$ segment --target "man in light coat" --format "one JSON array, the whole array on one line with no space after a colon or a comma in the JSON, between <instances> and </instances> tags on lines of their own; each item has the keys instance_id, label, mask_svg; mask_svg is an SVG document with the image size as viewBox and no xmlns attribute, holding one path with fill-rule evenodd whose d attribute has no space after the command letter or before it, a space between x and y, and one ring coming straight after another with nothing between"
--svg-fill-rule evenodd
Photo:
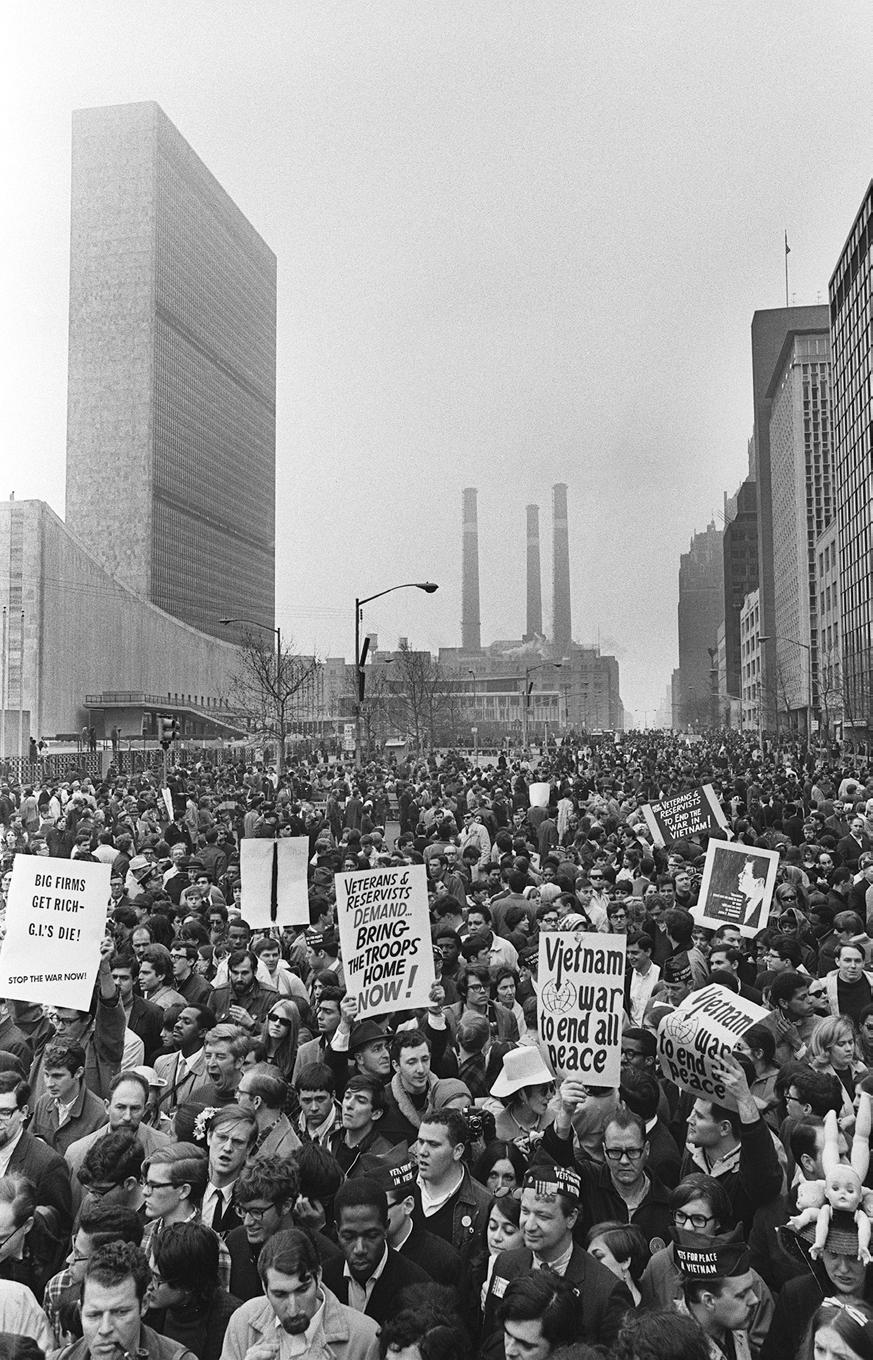
<instances>
[{"instance_id":1,"label":"man in light coat","mask_svg":"<svg viewBox=\"0 0 873 1360\"><path fill-rule=\"evenodd\" d=\"M243 1360L253 1347L273 1346L279 1328L296 1340L295 1353L305 1354L308 1360L378 1360L378 1325L362 1312L342 1304L323 1284L318 1252L307 1234L296 1228L275 1233L262 1248L258 1261L258 1270L266 1297L249 1299L230 1318L220 1360Z\"/></svg>"}]
</instances>

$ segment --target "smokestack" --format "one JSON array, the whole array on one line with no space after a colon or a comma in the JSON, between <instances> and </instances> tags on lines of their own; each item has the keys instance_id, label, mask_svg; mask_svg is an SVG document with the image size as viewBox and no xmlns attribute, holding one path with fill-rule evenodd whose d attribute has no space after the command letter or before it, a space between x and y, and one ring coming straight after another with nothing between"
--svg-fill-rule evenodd
<instances>
[{"instance_id":1,"label":"smokestack","mask_svg":"<svg viewBox=\"0 0 873 1360\"><path fill-rule=\"evenodd\" d=\"M462 650L466 652L477 652L481 650L479 588L477 501L477 488L463 489L462 570Z\"/></svg>"},{"instance_id":2,"label":"smokestack","mask_svg":"<svg viewBox=\"0 0 873 1360\"><path fill-rule=\"evenodd\" d=\"M568 533L567 484L560 483L553 485L553 642L560 655L568 655L572 639L569 551Z\"/></svg>"},{"instance_id":3,"label":"smokestack","mask_svg":"<svg viewBox=\"0 0 873 1360\"><path fill-rule=\"evenodd\" d=\"M539 526L539 506L529 504L526 508L527 524L527 604L525 642L537 636L541 636L543 631L542 614L541 570Z\"/></svg>"}]
</instances>

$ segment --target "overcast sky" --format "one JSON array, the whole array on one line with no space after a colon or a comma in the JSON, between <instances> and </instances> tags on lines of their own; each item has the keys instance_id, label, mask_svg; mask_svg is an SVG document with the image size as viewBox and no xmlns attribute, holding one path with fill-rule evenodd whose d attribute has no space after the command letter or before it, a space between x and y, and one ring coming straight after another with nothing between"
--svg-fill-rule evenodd
<instances>
[{"instance_id":1,"label":"overcast sky","mask_svg":"<svg viewBox=\"0 0 873 1360\"><path fill-rule=\"evenodd\" d=\"M789 230L792 302L825 301L832 268L873 171L869 3L595 3L591 0L356 0L5 2L2 15L3 305L1 496L41 497L63 514L71 112L76 107L156 99L278 256L278 621L300 650L352 656L353 600L407 579L437 580L437 595L400 591L366 610L365 625L386 646L460 644L461 488L479 487L482 641L521 636L525 609L525 504L541 505L544 605L551 616L551 484L569 484L573 636L619 656L624 705L653 715L675 664L678 557L744 478L752 423L749 329L754 310L784 305L783 229ZM104 497L125 494L109 469Z\"/></svg>"}]
</instances>

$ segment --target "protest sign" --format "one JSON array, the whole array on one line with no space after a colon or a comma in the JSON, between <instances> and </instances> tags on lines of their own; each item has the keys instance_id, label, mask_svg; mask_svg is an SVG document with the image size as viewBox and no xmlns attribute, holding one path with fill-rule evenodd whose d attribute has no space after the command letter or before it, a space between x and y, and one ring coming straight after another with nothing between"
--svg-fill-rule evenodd
<instances>
[{"instance_id":1,"label":"protest sign","mask_svg":"<svg viewBox=\"0 0 873 1360\"><path fill-rule=\"evenodd\" d=\"M699 898L691 913L698 925L715 929L724 924L734 924L745 937L753 937L767 925L780 857L779 851L714 840L708 844Z\"/></svg>"},{"instance_id":2,"label":"protest sign","mask_svg":"<svg viewBox=\"0 0 873 1360\"><path fill-rule=\"evenodd\" d=\"M173 821L175 817L171 792L168 787L164 786L160 790L169 821Z\"/></svg>"},{"instance_id":3,"label":"protest sign","mask_svg":"<svg viewBox=\"0 0 873 1360\"><path fill-rule=\"evenodd\" d=\"M714 1061L722 1055L732 1052L737 1042L751 1026L767 1019L769 1011L714 983L692 993L673 1011L664 1017L658 1029L658 1049L661 1068L666 1077L697 1098L733 1107L734 1103L714 1071Z\"/></svg>"},{"instance_id":4,"label":"protest sign","mask_svg":"<svg viewBox=\"0 0 873 1360\"><path fill-rule=\"evenodd\" d=\"M712 831L727 828L727 819L711 785L705 784L689 792L657 802L643 805L642 811L656 846L665 847L678 840L693 836L701 830Z\"/></svg>"},{"instance_id":5,"label":"protest sign","mask_svg":"<svg viewBox=\"0 0 873 1360\"><path fill-rule=\"evenodd\" d=\"M547 808L549 804L550 786L549 782L534 782L528 787L530 807Z\"/></svg>"},{"instance_id":6,"label":"protest sign","mask_svg":"<svg viewBox=\"0 0 873 1360\"><path fill-rule=\"evenodd\" d=\"M0 996L41 1004L85 1010L90 1006L108 914L110 864L39 856L15 855L6 912L6 934L0 958Z\"/></svg>"},{"instance_id":7,"label":"protest sign","mask_svg":"<svg viewBox=\"0 0 873 1360\"><path fill-rule=\"evenodd\" d=\"M538 969L540 1012L540 1034L546 1046L551 1064L558 1078L577 1075L597 1086L619 1086L624 979L625 973L626 939L618 934L558 932L540 933Z\"/></svg>"},{"instance_id":8,"label":"protest sign","mask_svg":"<svg viewBox=\"0 0 873 1360\"><path fill-rule=\"evenodd\" d=\"M246 921L255 929L289 925L309 925L307 876L309 852L309 838L304 836L273 839L245 837L240 841L240 866L243 910Z\"/></svg>"},{"instance_id":9,"label":"protest sign","mask_svg":"<svg viewBox=\"0 0 873 1360\"><path fill-rule=\"evenodd\" d=\"M337 915L346 984L349 995L358 998L358 1017L426 1006L435 977L428 905L426 870L423 864L336 874Z\"/></svg>"}]
</instances>

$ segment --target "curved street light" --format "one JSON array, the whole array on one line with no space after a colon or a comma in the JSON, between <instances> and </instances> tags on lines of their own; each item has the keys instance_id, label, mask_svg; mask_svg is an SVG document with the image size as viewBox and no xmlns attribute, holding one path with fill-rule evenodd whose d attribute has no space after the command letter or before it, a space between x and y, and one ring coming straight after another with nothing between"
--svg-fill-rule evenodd
<instances>
[{"instance_id":1,"label":"curved street light","mask_svg":"<svg viewBox=\"0 0 873 1360\"><path fill-rule=\"evenodd\" d=\"M357 768L361 769L361 719L364 694L364 669L369 643L366 639L362 653L360 639L360 626L363 606L394 591L409 588L416 588L428 594L434 594L439 588L436 583L425 581L399 584L365 597L355 599L355 749L355 763Z\"/></svg>"},{"instance_id":2,"label":"curved street light","mask_svg":"<svg viewBox=\"0 0 873 1360\"><path fill-rule=\"evenodd\" d=\"M807 738L807 750L812 751L812 722L814 710L813 691L812 645L795 638L774 634L772 635L759 635L758 640L759 645L772 641L777 642L784 642L802 648L807 654L808 705L806 706L807 710L806 734ZM778 735L778 695L777 697L777 737Z\"/></svg>"},{"instance_id":3,"label":"curved street light","mask_svg":"<svg viewBox=\"0 0 873 1360\"><path fill-rule=\"evenodd\" d=\"M522 737L524 749L528 744L528 709L530 693L529 688L529 677L537 671L550 667L560 670L563 666L562 662L545 661L531 667L526 668L524 674L524 683L522 711L522 724L523 730Z\"/></svg>"}]
</instances>

